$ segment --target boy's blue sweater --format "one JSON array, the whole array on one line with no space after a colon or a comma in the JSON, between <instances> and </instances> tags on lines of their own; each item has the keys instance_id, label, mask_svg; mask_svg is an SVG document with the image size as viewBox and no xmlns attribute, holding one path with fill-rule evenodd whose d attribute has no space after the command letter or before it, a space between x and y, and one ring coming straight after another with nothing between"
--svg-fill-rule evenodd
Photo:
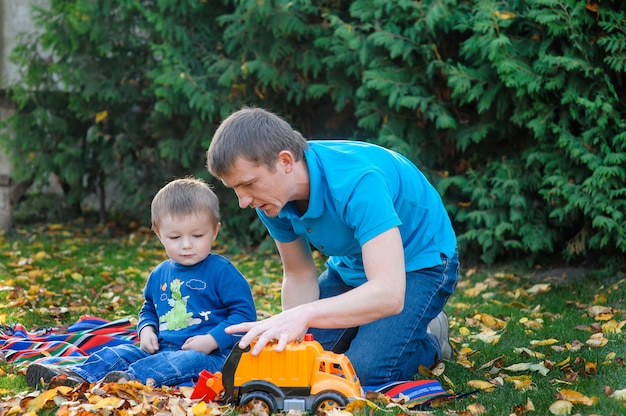
<instances>
[{"instance_id":1,"label":"boy's blue sweater","mask_svg":"<svg viewBox=\"0 0 626 416\"><path fill-rule=\"evenodd\" d=\"M148 324L155 328L161 345L168 343L180 347L190 337L200 335L211 334L219 346L220 351L229 350L239 338L224 332L225 327L238 323L256 321L256 312L249 284L241 273L228 259L216 254L210 254L204 261L192 266L185 266L170 260L165 261L157 266L150 275L144 289L144 303L139 314L138 333Z\"/></svg>"}]
</instances>

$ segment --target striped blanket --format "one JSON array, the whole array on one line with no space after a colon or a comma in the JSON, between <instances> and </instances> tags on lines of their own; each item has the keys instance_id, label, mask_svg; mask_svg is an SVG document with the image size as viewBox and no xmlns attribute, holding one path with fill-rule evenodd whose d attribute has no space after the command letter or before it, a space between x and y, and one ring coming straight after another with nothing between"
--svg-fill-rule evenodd
<instances>
[{"instance_id":1,"label":"striped blanket","mask_svg":"<svg viewBox=\"0 0 626 416\"><path fill-rule=\"evenodd\" d=\"M0 352L8 362L18 363L35 361L61 365L77 363L83 361L90 354L104 347L122 344L138 344L136 328L128 319L122 319L111 321L88 315L83 315L73 325L40 329L33 331L27 331L22 324L0 325Z\"/></svg>"},{"instance_id":2,"label":"striped blanket","mask_svg":"<svg viewBox=\"0 0 626 416\"><path fill-rule=\"evenodd\" d=\"M66 365L79 363L83 361L92 353L104 347L125 344L139 344L138 338L135 326L127 318L111 321L88 315L83 315L73 325L40 329L28 332L22 324L0 325L0 353L9 362L17 364L36 361L48 364ZM423 406L438 398L447 399L459 398L466 395L455 396L444 390L439 382L435 380L419 380L415 381L404 381L388 383L380 386L372 386L364 387L365 391L378 393L393 398L403 398L409 406Z\"/></svg>"}]
</instances>

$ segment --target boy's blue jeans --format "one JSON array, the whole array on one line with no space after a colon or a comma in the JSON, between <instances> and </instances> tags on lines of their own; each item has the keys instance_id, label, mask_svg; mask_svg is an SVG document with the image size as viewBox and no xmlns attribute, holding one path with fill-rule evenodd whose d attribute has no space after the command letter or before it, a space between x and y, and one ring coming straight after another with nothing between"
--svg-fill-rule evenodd
<instances>
[{"instance_id":1,"label":"boy's blue jeans","mask_svg":"<svg viewBox=\"0 0 626 416\"><path fill-rule=\"evenodd\" d=\"M325 349L340 353L345 353L351 361L363 386L377 386L387 382L409 380L417 373L419 365L430 367L441 354L438 340L426 332L428 324L441 312L448 298L455 291L459 270L458 253L450 259L442 255L442 265L407 273L404 309L400 314L384 318L356 328L340 329L321 329L313 328L309 330ZM334 270L325 270L320 277L320 298L333 297L354 288L345 284Z\"/></svg>"},{"instance_id":2,"label":"boy's blue jeans","mask_svg":"<svg viewBox=\"0 0 626 416\"><path fill-rule=\"evenodd\" d=\"M154 379L157 386L166 385L170 386L197 381L199 373L204 369L214 373L221 370L227 356L219 353L206 354L191 350L181 350L179 346L171 345L160 345L160 350L154 354L150 354L133 345L120 345L112 347L106 347L90 355L84 363L67 367L91 383L99 381L110 371L123 371L128 373L132 378L140 381L145 384L148 378Z\"/></svg>"}]
</instances>

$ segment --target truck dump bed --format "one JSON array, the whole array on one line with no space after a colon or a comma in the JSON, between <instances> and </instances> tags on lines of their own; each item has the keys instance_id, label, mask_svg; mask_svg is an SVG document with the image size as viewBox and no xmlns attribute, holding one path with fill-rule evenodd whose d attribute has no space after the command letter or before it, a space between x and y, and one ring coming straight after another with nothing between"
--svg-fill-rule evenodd
<instances>
[{"instance_id":1,"label":"truck dump bed","mask_svg":"<svg viewBox=\"0 0 626 416\"><path fill-rule=\"evenodd\" d=\"M269 381L279 387L310 387L313 369L312 364L316 358L326 353L319 343L314 341L304 341L288 345L289 353L277 352L275 344L265 348L260 355L243 354L235 375L235 386L242 385L247 381L253 379Z\"/></svg>"}]
</instances>

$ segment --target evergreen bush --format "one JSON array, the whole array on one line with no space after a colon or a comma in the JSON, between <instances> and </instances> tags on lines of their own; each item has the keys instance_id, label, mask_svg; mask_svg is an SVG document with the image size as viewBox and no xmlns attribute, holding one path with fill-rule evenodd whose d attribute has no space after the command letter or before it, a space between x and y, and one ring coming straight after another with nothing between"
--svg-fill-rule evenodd
<instances>
[{"instance_id":1,"label":"evergreen bush","mask_svg":"<svg viewBox=\"0 0 626 416\"><path fill-rule=\"evenodd\" d=\"M49 10L37 10L40 33L14 50L14 59L25 68L23 80L9 91L19 110L9 121L16 139L3 136L3 145L12 154L21 178L40 179L51 173L58 174L74 202L93 192L102 196L102 211L107 211L106 183L120 184L123 198L115 201L115 207L129 213L146 212L152 193L170 177L191 174L207 178L204 153L220 120L243 105L258 105L279 113L310 138L344 137L370 141L398 150L416 162L439 188L453 219L465 261L480 260L487 262L516 258L537 262L545 255L560 254L567 260L598 258L618 264L626 251L626 148L626 110L620 98L624 96L626 63L626 16L618 1L543 0L539 1L375 0L259 0L52 1ZM238 243L258 243L265 234L251 212L238 210L233 193L214 183L224 203L225 228Z\"/></svg>"}]
</instances>

